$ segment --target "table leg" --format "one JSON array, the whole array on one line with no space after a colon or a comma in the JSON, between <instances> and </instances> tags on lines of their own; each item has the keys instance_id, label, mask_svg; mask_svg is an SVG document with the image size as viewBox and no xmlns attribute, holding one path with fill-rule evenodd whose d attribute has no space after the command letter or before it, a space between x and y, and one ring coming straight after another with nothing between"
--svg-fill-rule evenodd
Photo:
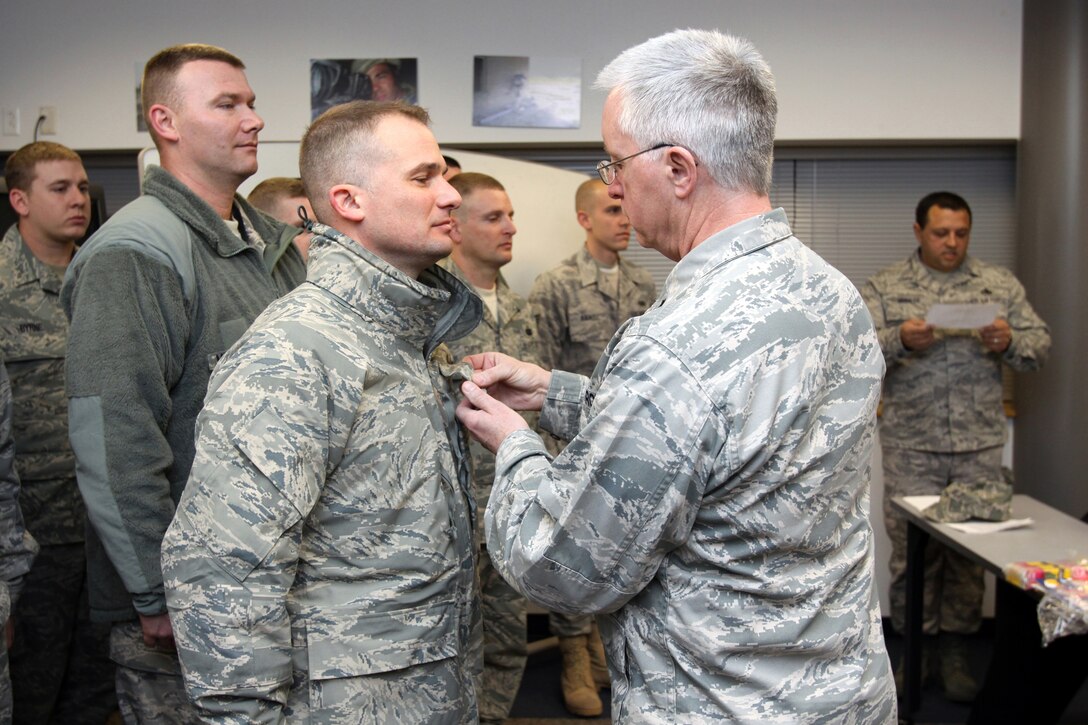
<instances>
[{"instance_id":1,"label":"table leg","mask_svg":"<svg viewBox=\"0 0 1088 725\"><path fill-rule=\"evenodd\" d=\"M923 529L908 521L907 532L906 594L904 645L904 692L900 717L910 724L920 706L922 683L923 631L923 616L925 567L924 555L929 536Z\"/></svg>"}]
</instances>

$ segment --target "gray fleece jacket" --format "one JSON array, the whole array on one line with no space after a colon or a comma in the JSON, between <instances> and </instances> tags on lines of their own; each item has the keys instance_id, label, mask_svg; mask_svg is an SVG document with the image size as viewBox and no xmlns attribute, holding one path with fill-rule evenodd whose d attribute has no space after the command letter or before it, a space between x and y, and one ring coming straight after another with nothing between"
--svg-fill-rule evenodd
<instances>
[{"instance_id":1,"label":"gray fleece jacket","mask_svg":"<svg viewBox=\"0 0 1088 725\"><path fill-rule=\"evenodd\" d=\"M67 353L66 386L69 399L69 434L77 462L77 479L93 530L88 533L89 594L93 619L117 621L166 612L160 561L160 545L186 482L194 455L194 427L214 365L266 306L305 279L305 265L290 240L298 232L256 211L238 195L234 208L266 245L263 254L236 236L212 208L161 167L151 167L144 177L144 195L119 211L83 246L69 266L62 292L62 303L71 322Z\"/></svg>"}]
</instances>

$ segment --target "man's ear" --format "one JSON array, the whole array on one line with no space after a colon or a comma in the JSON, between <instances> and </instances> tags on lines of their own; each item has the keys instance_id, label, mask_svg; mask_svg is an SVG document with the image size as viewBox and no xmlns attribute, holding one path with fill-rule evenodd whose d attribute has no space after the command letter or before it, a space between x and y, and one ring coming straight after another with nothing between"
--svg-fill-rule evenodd
<instances>
[{"instance_id":1,"label":"man's ear","mask_svg":"<svg viewBox=\"0 0 1088 725\"><path fill-rule=\"evenodd\" d=\"M163 104L153 104L147 112L149 125L155 132L157 136L166 140L178 141L179 135L176 125L176 117L173 111Z\"/></svg>"},{"instance_id":2,"label":"man's ear","mask_svg":"<svg viewBox=\"0 0 1088 725\"><path fill-rule=\"evenodd\" d=\"M673 186L676 198L687 198L694 190L699 175L698 164L694 156L688 149L678 146L674 146L667 149L666 161L670 181Z\"/></svg>"},{"instance_id":3,"label":"man's ear","mask_svg":"<svg viewBox=\"0 0 1088 725\"><path fill-rule=\"evenodd\" d=\"M584 229L588 231L590 230L592 225L590 221L589 216L587 212L583 210L577 210L577 220L579 225Z\"/></svg>"},{"instance_id":4,"label":"man's ear","mask_svg":"<svg viewBox=\"0 0 1088 725\"><path fill-rule=\"evenodd\" d=\"M365 204L367 199L365 191L356 185L348 184L341 184L332 187L328 193L328 200L335 215L356 223L363 221L366 215Z\"/></svg>"},{"instance_id":5,"label":"man's ear","mask_svg":"<svg viewBox=\"0 0 1088 725\"><path fill-rule=\"evenodd\" d=\"M916 240L921 244L923 240L923 228L916 221L913 225L913 229Z\"/></svg>"},{"instance_id":6,"label":"man's ear","mask_svg":"<svg viewBox=\"0 0 1088 725\"><path fill-rule=\"evenodd\" d=\"M14 188L9 191L9 200L12 207L17 214L21 217L25 217L29 215L28 193L25 190Z\"/></svg>"}]
</instances>

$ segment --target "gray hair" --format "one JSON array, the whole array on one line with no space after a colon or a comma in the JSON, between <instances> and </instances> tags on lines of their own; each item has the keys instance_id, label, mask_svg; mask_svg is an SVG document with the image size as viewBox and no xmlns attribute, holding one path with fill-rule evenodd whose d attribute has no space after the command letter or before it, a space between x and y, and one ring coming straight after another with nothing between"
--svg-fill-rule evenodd
<instances>
[{"instance_id":1,"label":"gray hair","mask_svg":"<svg viewBox=\"0 0 1088 725\"><path fill-rule=\"evenodd\" d=\"M749 41L716 31L686 29L664 34L624 51L600 72L595 86L610 93L616 90L620 106L618 128L642 148L667 142L689 148L719 186L768 195L770 190L777 105L774 78L768 65Z\"/></svg>"}]
</instances>

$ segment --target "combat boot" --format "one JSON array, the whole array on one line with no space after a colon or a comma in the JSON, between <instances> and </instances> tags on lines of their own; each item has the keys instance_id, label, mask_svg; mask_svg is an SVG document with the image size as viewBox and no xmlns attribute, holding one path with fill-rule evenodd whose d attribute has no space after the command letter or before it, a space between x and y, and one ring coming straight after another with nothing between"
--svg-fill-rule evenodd
<instances>
[{"instance_id":1,"label":"combat boot","mask_svg":"<svg viewBox=\"0 0 1088 725\"><path fill-rule=\"evenodd\" d=\"M599 717L603 711L603 705L598 695L591 671L587 634L569 637L559 637L559 646L562 656L561 687L565 706L572 714L584 717Z\"/></svg>"},{"instance_id":2,"label":"combat boot","mask_svg":"<svg viewBox=\"0 0 1088 725\"><path fill-rule=\"evenodd\" d=\"M594 682L598 688L610 688L610 679L606 655L597 625L594 623L588 638L588 650L590 659L592 676Z\"/></svg>"},{"instance_id":3,"label":"combat boot","mask_svg":"<svg viewBox=\"0 0 1088 725\"><path fill-rule=\"evenodd\" d=\"M970 672L967 659L966 636L942 631L939 636L940 671L945 696L950 702L969 703L974 701L979 689L979 685Z\"/></svg>"}]
</instances>

